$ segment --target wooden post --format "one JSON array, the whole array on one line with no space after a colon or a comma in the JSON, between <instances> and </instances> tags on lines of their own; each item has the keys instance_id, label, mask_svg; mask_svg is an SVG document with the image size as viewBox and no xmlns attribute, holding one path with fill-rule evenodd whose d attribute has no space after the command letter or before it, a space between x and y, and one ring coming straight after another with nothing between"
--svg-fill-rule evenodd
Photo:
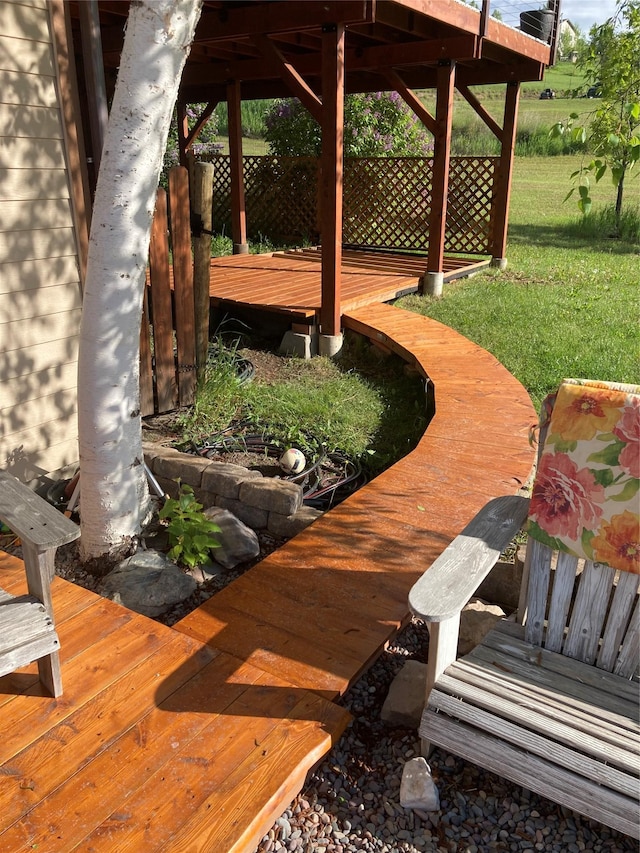
<instances>
[{"instance_id":1,"label":"wooden post","mask_svg":"<svg viewBox=\"0 0 640 853\"><path fill-rule=\"evenodd\" d=\"M322 335L335 336L340 334L341 318L341 271L342 249L344 92L344 55L345 33L344 24L323 26L322 47L322 88L323 106L321 172L321 209L322 273L320 322Z\"/></svg>"},{"instance_id":2,"label":"wooden post","mask_svg":"<svg viewBox=\"0 0 640 853\"><path fill-rule=\"evenodd\" d=\"M492 222L493 226L492 231L493 235L491 245L492 265L504 269L506 265L506 248L509 208L517 123L520 85L517 81L507 84L505 102L504 119L502 132L500 161L495 181L493 200Z\"/></svg>"},{"instance_id":3,"label":"wooden post","mask_svg":"<svg viewBox=\"0 0 640 853\"><path fill-rule=\"evenodd\" d=\"M196 355L197 373L199 380L203 375L207 360L209 336L210 296L212 206L214 167L212 163L196 162L194 166L193 195L194 199L193 212L194 220L201 229L194 236L194 292L195 314Z\"/></svg>"},{"instance_id":4,"label":"wooden post","mask_svg":"<svg viewBox=\"0 0 640 853\"><path fill-rule=\"evenodd\" d=\"M434 143L434 154L431 207L429 227L429 246L427 271L423 288L434 295L440 295L442 291L444 250L447 207L450 155L450 149L453 107L453 98L455 83L455 62L445 60L437 68L437 79L436 131Z\"/></svg>"},{"instance_id":5,"label":"wooden post","mask_svg":"<svg viewBox=\"0 0 640 853\"><path fill-rule=\"evenodd\" d=\"M241 105L240 81L231 81L227 86L228 122L231 181L231 207L233 254L248 254L245 199L243 173L242 138Z\"/></svg>"},{"instance_id":6,"label":"wooden post","mask_svg":"<svg viewBox=\"0 0 640 853\"><path fill-rule=\"evenodd\" d=\"M97 179L108 118L108 112L99 16L97 0L88 0L79 4L79 9L85 81L87 96L93 159L94 175Z\"/></svg>"},{"instance_id":7,"label":"wooden post","mask_svg":"<svg viewBox=\"0 0 640 853\"><path fill-rule=\"evenodd\" d=\"M186 167L176 166L169 171L169 197L174 279L175 320L178 361L179 406L191 405L194 400L196 380L195 347L195 315L193 285L193 266L191 246L190 214L188 173Z\"/></svg>"}]
</instances>

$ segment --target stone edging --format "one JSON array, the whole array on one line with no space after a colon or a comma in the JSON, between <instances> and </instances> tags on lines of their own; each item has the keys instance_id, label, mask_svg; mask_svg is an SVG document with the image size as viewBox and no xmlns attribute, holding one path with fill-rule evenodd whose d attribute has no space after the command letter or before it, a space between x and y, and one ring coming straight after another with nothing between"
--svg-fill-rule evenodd
<instances>
[{"instance_id":1,"label":"stone edging","mask_svg":"<svg viewBox=\"0 0 640 853\"><path fill-rule=\"evenodd\" d=\"M173 448L144 442L143 448L146 463L166 493L173 497L178 495L178 480L193 487L196 498L205 508L216 506L227 509L246 525L255 530L266 530L274 536L280 538L289 538L297 534L323 514L320 510L304 506L302 500L302 486L287 480L265 477L259 472L238 465L213 461L181 452Z\"/></svg>"}]
</instances>

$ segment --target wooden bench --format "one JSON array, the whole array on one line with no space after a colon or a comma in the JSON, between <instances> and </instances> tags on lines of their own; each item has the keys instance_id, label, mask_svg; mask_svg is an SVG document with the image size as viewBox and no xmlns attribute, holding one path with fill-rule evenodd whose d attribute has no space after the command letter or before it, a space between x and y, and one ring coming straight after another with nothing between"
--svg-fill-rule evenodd
<instances>
[{"instance_id":1,"label":"wooden bench","mask_svg":"<svg viewBox=\"0 0 640 853\"><path fill-rule=\"evenodd\" d=\"M50 587L54 572L54 560L57 547L75 540L81 534L78 526L6 471L0 470L0 518L21 540L27 582L28 594L14 596L0 588L0 676L37 660L40 680L55 698L62 694L62 686L58 653L59 641L55 628Z\"/></svg>"},{"instance_id":2,"label":"wooden bench","mask_svg":"<svg viewBox=\"0 0 640 853\"><path fill-rule=\"evenodd\" d=\"M638 839L639 835L640 745L638 670L640 624L639 577L631 550L623 555L630 568L610 566L552 547L561 540L547 542L529 537L518 613L498 624L471 653L456 661L460 612L518 530L528 513L535 526L541 517L525 497L507 496L490 501L432 564L411 590L409 600L412 612L429 623L430 639L427 672L427 702L419 729L425 754L434 746L441 747L567 807ZM552 491L552 473L560 469L557 433L551 446L551 461L539 490L532 493L539 504L559 507L561 483ZM614 513L622 512L620 480L613 477L611 499ZM600 447L613 440L608 423ZM587 456L590 466L602 461L602 453ZM637 528L628 527L630 540L637 543Z\"/></svg>"}]
</instances>

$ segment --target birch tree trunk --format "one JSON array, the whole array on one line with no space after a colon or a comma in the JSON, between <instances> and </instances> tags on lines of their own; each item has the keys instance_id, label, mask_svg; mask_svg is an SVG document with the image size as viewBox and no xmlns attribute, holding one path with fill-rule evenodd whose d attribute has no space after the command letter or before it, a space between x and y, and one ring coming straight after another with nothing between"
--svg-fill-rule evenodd
<instances>
[{"instance_id":1,"label":"birch tree trunk","mask_svg":"<svg viewBox=\"0 0 640 853\"><path fill-rule=\"evenodd\" d=\"M139 343L143 293L155 196L180 79L201 11L202 0L137 0L131 3L120 67L101 159L92 220L80 339L78 382L78 414L81 496L81 554L85 560L113 552L138 533L149 509L149 496L143 464L139 387Z\"/></svg>"}]
</instances>

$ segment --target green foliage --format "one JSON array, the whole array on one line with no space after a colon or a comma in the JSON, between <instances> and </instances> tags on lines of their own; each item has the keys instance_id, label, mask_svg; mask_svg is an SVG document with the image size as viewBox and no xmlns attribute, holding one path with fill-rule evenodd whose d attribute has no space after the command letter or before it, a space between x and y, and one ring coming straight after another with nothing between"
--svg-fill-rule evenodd
<instances>
[{"instance_id":1,"label":"green foliage","mask_svg":"<svg viewBox=\"0 0 640 853\"><path fill-rule=\"evenodd\" d=\"M192 148L194 154L198 157L219 153L222 147L221 143L217 141L218 131L218 120L215 111L205 124ZM174 111L165 152L163 167L159 184L166 189L168 185L168 173L171 168L179 163L177 120L177 111ZM186 112L189 131L193 128L207 105L203 103L187 105Z\"/></svg>"},{"instance_id":2,"label":"green foliage","mask_svg":"<svg viewBox=\"0 0 640 853\"><path fill-rule=\"evenodd\" d=\"M567 195L567 199L577 192L579 209L586 216L592 209L591 187L592 178L597 184L608 171L617 189L616 216L619 220L622 213L624 180L640 159L640 2L636 0L622 0L617 7L616 14L602 25L591 29L589 44L579 62L587 82L596 87L601 97L588 125L574 112L567 119L552 126L551 135L557 137L568 135L575 141L587 143L594 156L592 160L573 172L571 176L574 185Z\"/></svg>"},{"instance_id":3,"label":"green foliage","mask_svg":"<svg viewBox=\"0 0 640 853\"><path fill-rule=\"evenodd\" d=\"M397 92L379 93L348 95L345 99L344 127L345 156L360 157L393 156L413 155L424 156L432 152L432 143L428 133ZM321 152L321 129L298 99L287 99L274 102L265 119L266 129L265 136L271 154L282 156L319 156Z\"/></svg>"},{"instance_id":4,"label":"green foliage","mask_svg":"<svg viewBox=\"0 0 640 853\"><path fill-rule=\"evenodd\" d=\"M178 498L168 498L159 513L159 518L167 522L167 531L172 548L167 555L173 560L190 568L207 562L211 550L221 546L212 534L220 532L220 527L205 516L202 505L195 499L193 488L181 483Z\"/></svg>"}]
</instances>

